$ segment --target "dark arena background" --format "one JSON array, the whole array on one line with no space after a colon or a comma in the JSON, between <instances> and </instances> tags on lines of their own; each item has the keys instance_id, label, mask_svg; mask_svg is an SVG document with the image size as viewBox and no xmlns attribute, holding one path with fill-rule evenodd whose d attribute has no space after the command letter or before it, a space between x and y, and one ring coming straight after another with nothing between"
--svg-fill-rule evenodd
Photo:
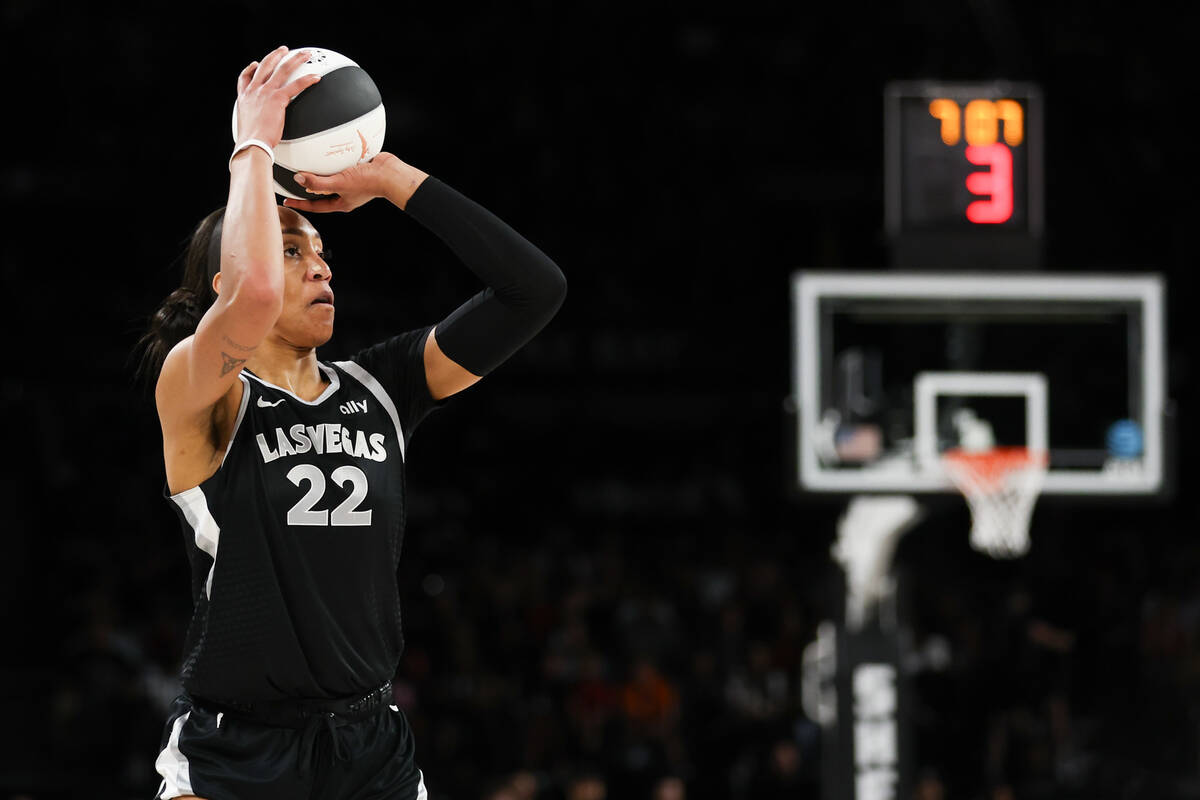
<instances>
[{"instance_id":1,"label":"dark arena background","mask_svg":"<svg viewBox=\"0 0 1200 800\"><path fill-rule=\"evenodd\" d=\"M6 732L0 754L0 799L150 798L159 782L154 767L190 613L188 566L177 518L163 496L162 441L151 396L135 387L133 347L154 307L180 282L180 256L194 223L226 199L236 75L277 45L330 47L359 61L380 87L389 118L384 148L477 199L547 252L565 271L570 289L558 317L517 356L424 421L409 449L410 504L401 573L406 644L394 695L416 731L417 759L434 800L980 799L1200 797L1200 551L1191 449L1196 445L1196 268L1195 11L1145 4L923 0L886 4L612 6L608 4L85 4L5 0L0 16L10 70L0 191L5 227L0 246L9 359L2 379L5 434L2 681ZM1058 273L1158 274L1165 280L1170 487L1151 498L1042 498L1034 510L1029 554L1009 561L986 558L968 546L969 513L961 495L920 498L927 511L895 553L905 605L897 661L905 698L899 780L872 789L836 752L805 699L805 655L824 620L841 624L843 573L829 554L849 497L797 491L790 276L798 270L890 270L896 265L884 224L884 88L891 80L1035 83L1043 95L1044 225L1035 270ZM437 322L481 286L435 237L381 199L347 215L309 215L332 251L339 320L320 358L331 361L393 333ZM1099 345L1078 367L1104 371L1110 355Z\"/></svg>"}]
</instances>

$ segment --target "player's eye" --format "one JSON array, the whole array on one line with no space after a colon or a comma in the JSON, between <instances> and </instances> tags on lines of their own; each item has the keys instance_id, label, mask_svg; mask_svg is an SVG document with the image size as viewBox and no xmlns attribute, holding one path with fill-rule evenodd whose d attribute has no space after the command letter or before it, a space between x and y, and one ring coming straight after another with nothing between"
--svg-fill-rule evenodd
<instances>
[{"instance_id":1,"label":"player's eye","mask_svg":"<svg viewBox=\"0 0 1200 800\"><path fill-rule=\"evenodd\" d=\"M325 249L318 252L318 256L324 261L329 262L332 257L332 249Z\"/></svg>"},{"instance_id":2,"label":"player's eye","mask_svg":"<svg viewBox=\"0 0 1200 800\"><path fill-rule=\"evenodd\" d=\"M293 253L298 256L300 252L299 248L294 245L286 246L284 250L285 254L292 255Z\"/></svg>"}]
</instances>

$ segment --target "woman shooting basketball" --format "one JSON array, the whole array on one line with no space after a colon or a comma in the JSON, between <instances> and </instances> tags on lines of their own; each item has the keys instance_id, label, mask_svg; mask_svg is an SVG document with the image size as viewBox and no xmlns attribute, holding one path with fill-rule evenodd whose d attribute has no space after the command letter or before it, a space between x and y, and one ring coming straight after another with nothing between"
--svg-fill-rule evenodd
<instances>
[{"instance_id":1,"label":"woman shooting basketball","mask_svg":"<svg viewBox=\"0 0 1200 800\"><path fill-rule=\"evenodd\" d=\"M143 366L156 382L155 397L164 440L166 495L180 515L191 561L194 608L181 673L184 694L175 700L156 765L163 779L156 798L425 798L408 723L391 701L390 685L403 647L396 573L405 521L405 448L414 428L429 411L502 363L553 318L565 295L565 277L550 259L486 210L389 153L331 178L302 175L309 190L338 196L277 206L272 188L272 149L279 143L288 99L316 81L314 75L287 81L308 54L280 48L244 69L238 80L238 129L247 136L230 161L229 203L200 222L187 249L184 286L170 295L151 320ZM318 231L298 211L349 211L376 197L386 198L441 238L488 286L436 325L401 333L339 362L319 362L315 350L332 336L335 312L331 275Z\"/></svg>"}]
</instances>

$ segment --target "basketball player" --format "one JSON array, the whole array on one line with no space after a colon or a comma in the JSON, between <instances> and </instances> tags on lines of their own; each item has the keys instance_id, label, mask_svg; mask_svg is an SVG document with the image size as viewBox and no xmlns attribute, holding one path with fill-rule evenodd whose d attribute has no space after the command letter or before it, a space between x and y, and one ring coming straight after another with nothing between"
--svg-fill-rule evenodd
<instances>
[{"instance_id":1,"label":"basketball player","mask_svg":"<svg viewBox=\"0 0 1200 800\"><path fill-rule=\"evenodd\" d=\"M442 239L488 286L434 326L403 332L336 363L317 360L316 348L331 339L335 313L330 271L319 232L296 210L275 205L271 166L289 98L316 81L314 75L287 81L308 54L280 48L244 69L238 80L238 128L256 143L237 147L231 159L228 203L197 225L186 254L185 283L159 307L144 338L143 370L156 379L155 398L164 440L166 492L182 523L191 567L194 606L181 671L183 693L174 701L155 766L162 777L156 799L269 800L284 798L426 798L409 724L392 700L390 686L403 646L396 572L404 529L406 445L423 416L503 362L553 318L565 295L565 278L552 261L495 216L442 183L389 154L333 178L305 177L317 188L340 196L298 206L313 210L348 210L376 196L388 199Z\"/></svg>"}]
</instances>

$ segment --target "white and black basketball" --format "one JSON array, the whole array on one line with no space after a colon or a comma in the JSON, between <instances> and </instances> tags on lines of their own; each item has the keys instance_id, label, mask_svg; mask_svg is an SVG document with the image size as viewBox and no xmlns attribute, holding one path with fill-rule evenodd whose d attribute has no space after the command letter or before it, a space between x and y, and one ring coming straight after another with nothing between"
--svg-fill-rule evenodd
<instances>
[{"instance_id":1,"label":"white and black basketball","mask_svg":"<svg viewBox=\"0 0 1200 800\"><path fill-rule=\"evenodd\" d=\"M371 159L382 150L386 124L385 111L378 88L368 74L352 60L342 54L326 49L310 47L310 58L293 73L289 81L307 74L318 74L322 79L292 99L287 108L282 138L275 150L274 181L276 194L296 199L315 199L322 196L310 193L294 181L295 173L301 171L322 175L330 175ZM233 139L238 142L236 101L233 116Z\"/></svg>"}]
</instances>

